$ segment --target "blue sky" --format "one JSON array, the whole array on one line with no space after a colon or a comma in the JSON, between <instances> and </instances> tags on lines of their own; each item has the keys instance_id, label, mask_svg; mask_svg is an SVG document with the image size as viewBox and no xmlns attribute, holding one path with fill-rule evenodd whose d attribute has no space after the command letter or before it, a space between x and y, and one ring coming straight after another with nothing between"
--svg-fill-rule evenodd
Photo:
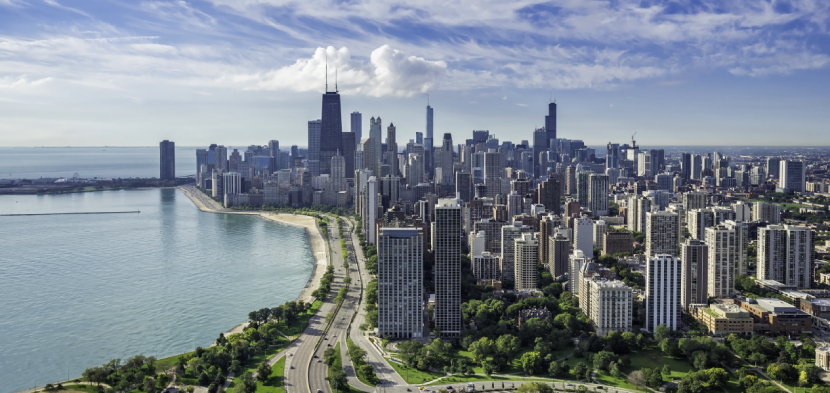
<instances>
[{"instance_id":1,"label":"blue sky","mask_svg":"<svg viewBox=\"0 0 830 393\"><path fill-rule=\"evenodd\" d=\"M559 103L559 137L582 139L591 145L626 141L637 131L637 140L646 145L830 145L830 2L820 0L788 1L522 1L472 0L450 1L212 0L206 1L0 0L0 146L30 146L153 145L166 138L183 145L221 144L238 146L278 139L283 145L306 144L306 121L320 117L320 95L324 90L325 63L328 58L331 86L337 69L345 125L352 110L364 113L364 130L373 115L395 123L402 144L425 128L426 94L435 108L435 134L451 132L457 140L468 138L472 129L488 129L502 140L530 139L533 128L542 125L551 90Z\"/></svg>"}]
</instances>

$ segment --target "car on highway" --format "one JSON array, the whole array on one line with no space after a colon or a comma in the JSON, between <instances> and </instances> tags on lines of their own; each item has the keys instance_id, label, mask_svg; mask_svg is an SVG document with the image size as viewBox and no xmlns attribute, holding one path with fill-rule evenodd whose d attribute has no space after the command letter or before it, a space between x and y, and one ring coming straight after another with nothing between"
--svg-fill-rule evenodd
<instances>
[{"instance_id":1,"label":"car on highway","mask_svg":"<svg viewBox=\"0 0 830 393\"><path fill-rule=\"evenodd\" d=\"M318 356L317 355L313 355L313 358L318 358Z\"/></svg>"},{"instance_id":2,"label":"car on highway","mask_svg":"<svg viewBox=\"0 0 830 393\"><path fill-rule=\"evenodd\" d=\"M320 359L318 359L317 362L320 363L323 361Z\"/></svg>"}]
</instances>

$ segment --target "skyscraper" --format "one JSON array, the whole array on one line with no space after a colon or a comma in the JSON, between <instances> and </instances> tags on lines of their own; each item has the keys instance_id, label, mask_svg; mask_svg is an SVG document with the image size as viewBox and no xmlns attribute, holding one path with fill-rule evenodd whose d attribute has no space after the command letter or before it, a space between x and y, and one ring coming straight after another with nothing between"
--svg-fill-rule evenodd
<instances>
[{"instance_id":1,"label":"skyscraper","mask_svg":"<svg viewBox=\"0 0 830 393\"><path fill-rule=\"evenodd\" d=\"M556 131L557 121L556 117L557 115L557 107L555 101L549 103L549 113L545 117L545 129L547 136L547 143L546 147L548 148L552 147L550 146L551 140L557 139L557 129Z\"/></svg>"},{"instance_id":2,"label":"skyscraper","mask_svg":"<svg viewBox=\"0 0 830 393\"><path fill-rule=\"evenodd\" d=\"M515 240L521 237L523 233L529 233L533 232L533 228L519 223L515 226L511 225L503 226L501 229L501 250L502 272L501 276L503 281L514 281L515 267Z\"/></svg>"},{"instance_id":3,"label":"skyscraper","mask_svg":"<svg viewBox=\"0 0 830 393\"><path fill-rule=\"evenodd\" d=\"M484 183L486 187L486 196L489 198L493 198L500 193L500 189L501 173L499 153L493 149L484 154Z\"/></svg>"},{"instance_id":4,"label":"skyscraper","mask_svg":"<svg viewBox=\"0 0 830 393\"><path fill-rule=\"evenodd\" d=\"M307 167L313 176L318 176L321 174L320 169L320 162L321 158L320 153L321 134L322 126L322 121L320 119L308 121L308 144Z\"/></svg>"},{"instance_id":5,"label":"skyscraper","mask_svg":"<svg viewBox=\"0 0 830 393\"><path fill-rule=\"evenodd\" d=\"M273 173L281 169L279 165L280 149L278 140L271 140L268 142L269 152L269 172Z\"/></svg>"},{"instance_id":6,"label":"skyscraper","mask_svg":"<svg viewBox=\"0 0 830 393\"><path fill-rule=\"evenodd\" d=\"M356 147L359 141L356 141L356 137L354 132L341 132L343 143L343 151L339 152L345 158L345 178L354 178L355 165L354 167L355 159Z\"/></svg>"},{"instance_id":7,"label":"skyscraper","mask_svg":"<svg viewBox=\"0 0 830 393\"><path fill-rule=\"evenodd\" d=\"M358 148L359 144L362 139L362 115L359 111L355 111L351 113L351 118L350 131L355 134L355 147Z\"/></svg>"},{"instance_id":8,"label":"skyscraper","mask_svg":"<svg viewBox=\"0 0 830 393\"><path fill-rule=\"evenodd\" d=\"M342 122L340 100L340 96L336 90L333 92L327 92L323 95L320 140L319 174L331 174L331 158L343 151L342 140Z\"/></svg>"},{"instance_id":9,"label":"skyscraper","mask_svg":"<svg viewBox=\"0 0 830 393\"><path fill-rule=\"evenodd\" d=\"M813 233L811 229L803 226L783 225L770 225L766 227L758 228L758 278L778 281L786 285L801 288L810 288L812 279Z\"/></svg>"},{"instance_id":10,"label":"skyscraper","mask_svg":"<svg viewBox=\"0 0 830 393\"><path fill-rule=\"evenodd\" d=\"M454 180L453 169L453 158L454 154L452 141L452 137L450 133L445 133L442 143L441 156L442 177L441 182L445 184L452 184Z\"/></svg>"},{"instance_id":11,"label":"skyscraper","mask_svg":"<svg viewBox=\"0 0 830 393\"><path fill-rule=\"evenodd\" d=\"M646 268L646 300L645 304L646 314L646 329L651 332L660 324L666 324L669 329L673 331L680 328L681 300L681 260L669 255L656 255L647 259Z\"/></svg>"},{"instance_id":12,"label":"skyscraper","mask_svg":"<svg viewBox=\"0 0 830 393\"><path fill-rule=\"evenodd\" d=\"M520 238L514 239L515 261L515 292L528 292L538 290L538 272L537 268L539 247L535 235L532 233L523 233Z\"/></svg>"},{"instance_id":13,"label":"skyscraper","mask_svg":"<svg viewBox=\"0 0 830 393\"><path fill-rule=\"evenodd\" d=\"M681 259L682 263L681 284L682 288L681 293L681 304L684 310L688 310L689 304L708 304L708 247L702 240L692 239L686 239L686 241L681 247Z\"/></svg>"},{"instance_id":14,"label":"skyscraper","mask_svg":"<svg viewBox=\"0 0 830 393\"><path fill-rule=\"evenodd\" d=\"M381 336L390 336L401 339L417 338L423 335L423 281L423 237L421 228L381 228L378 238L377 252L378 256L378 329Z\"/></svg>"},{"instance_id":15,"label":"skyscraper","mask_svg":"<svg viewBox=\"0 0 830 393\"><path fill-rule=\"evenodd\" d=\"M435 287L436 301L434 315L436 328L440 329L442 335L448 337L458 337L462 329L461 306L461 266L460 262L462 223L461 213L462 201L455 199L439 199L435 211L435 220L432 224L432 243L435 265Z\"/></svg>"},{"instance_id":16,"label":"skyscraper","mask_svg":"<svg viewBox=\"0 0 830 393\"><path fill-rule=\"evenodd\" d=\"M553 235L549 236L548 240L549 244L548 257L549 268L551 275L555 278L563 275L568 272L569 264L569 259L570 241L561 232L555 231Z\"/></svg>"},{"instance_id":17,"label":"skyscraper","mask_svg":"<svg viewBox=\"0 0 830 393\"><path fill-rule=\"evenodd\" d=\"M590 181L589 188L589 210L595 215L597 216L608 215L608 197L609 179L607 175L601 174L591 174L589 177Z\"/></svg>"},{"instance_id":18,"label":"skyscraper","mask_svg":"<svg viewBox=\"0 0 830 393\"><path fill-rule=\"evenodd\" d=\"M678 214L666 211L646 212L646 251L645 255L650 258L660 255L666 255L677 256L679 235L680 222Z\"/></svg>"},{"instance_id":19,"label":"skyscraper","mask_svg":"<svg viewBox=\"0 0 830 393\"><path fill-rule=\"evenodd\" d=\"M734 260L735 276L739 275L744 276L748 276L748 249L750 241L749 236L749 227L745 222L733 220L725 220L722 223L726 228L733 231L735 235L735 253Z\"/></svg>"},{"instance_id":20,"label":"skyscraper","mask_svg":"<svg viewBox=\"0 0 830 393\"><path fill-rule=\"evenodd\" d=\"M387 127L387 151L389 159L388 163L390 166L392 176L397 176L399 172L398 159L398 149L396 141L396 129L393 123L390 123L389 127Z\"/></svg>"},{"instance_id":21,"label":"skyscraper","mask_svg":"<svg viewBox=\"0 0 830 393\"><path fill-rule=\"evenodd\" d=\"M573 239L574 249L581 250L586 258L593 259L593 248L594 244L593 242L594 222L591 218L584 216L581 218L576 218L573 222L574 230Z\"/></svg>"},{"instance_id":22,"label":"skyscraper","mask_svg":"<svg viewBox=\"0 0 830 393\"><path fill-rule=\"evenodd\" d=\"M434 160L433 155L434 149L433 140L434 142L433 129L433 108L427 104L426 111L426 135L424 139L425 162L426 164L425 171L429 180L434 176Z\"/></svg>"},{"instance_id":23,"label":"skyscraper","mask_svg":"<svg viewBox=\"0 0 830 393\"><path fill-rule=\"evenodd\" d=\"M208 164L208 153L206 149L198 149L196 150L197 162L197 166L196 170L197 178L198 180L198 176L202 171L202 165L207 166Z\"/></svg>"},{"instance_id":24,"label":"skyscraper","mask_svg":"<svg viewBox=\"0 0 830 393\"><path fill-rule=\"evenodd\" d=\"M175 180L175 143L164 139L159 145L160 149L160 173L159 180Z\"/></svg>"},{"instance_id":25,"label":"skyscraper","mask_svg":"<svg viewBox=\"0 0 830 393\"><path fill-rule=\"evenodd\" d=\"M775 179L779 179L780 175L780 165L781 159L777 157L768 157L767 159L766 172L769 177Z\"/></svg>"},{"instance_id":26,"label":"skyscraper","mask_svg":"<svg viewBox=\"0 0 830 393\"><path fill-rule=\"evenodd\" d=\"M706 228L705 233L705 242L708 247L708 264L707 268L708 278L707 286L708 296L720 298L729 297L734 294L734 273L735 269L734 265L735 249L735 233L724 226L716 226Z\"/></svg>"},{"instance_id":27,"label":"skyscraper","mask_svg":"<svg viewBox=\"0 0 830 393\"><path fill-rule=\"evenodd\" d=\"M805 162L801 161L783 160L780 163L780 170L779 188L786 192L806 192Z\"/></svg>"},{"instance_id":28,"label":"skyscraper","mask_svg":"<svg viewBox=\"0 0 830 393\"><path fill-rule=\"evenodd\" d=\"M365 156L365 165L374 172L376 176L381 176L381 166L383 162L382 137L382 122L379 116L377 118L373 117L370 120L370 132L369 136L372 140L373 150L372 148L374 159L371 165L368 160L368 156Z\"/></svg>"}]
</instances>

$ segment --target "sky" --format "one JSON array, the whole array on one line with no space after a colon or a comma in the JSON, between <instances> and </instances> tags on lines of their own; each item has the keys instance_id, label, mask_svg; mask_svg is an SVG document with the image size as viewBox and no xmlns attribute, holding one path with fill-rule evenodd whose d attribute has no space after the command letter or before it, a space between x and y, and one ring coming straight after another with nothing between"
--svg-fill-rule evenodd
<instances>
[{"instance_id":1,"label":"sky","mask_svg":"<svg viewBox=\"0 0 830 393\"><path fill-rule=\"evenodd\" d=\"M344 130L349 132L349 112L361 111L365 135L370 116L381 116L384 126L394 122L401 146L424 130L427 99L434 109L436 138L449 131L457 142L471 137L471 130L488 130L501 140L530 140L534 129L543 126L549 100L554 97L558 105L558 136L597 145L629 141L633 134L642 145L830 145L830 2L824 0L778 1L751 0L612 1L394 0L212 0L202 1L0 0L0 146L150 146L165 138L184 146L264 144L275 138L283 145L307 145L307 121L321 117L321 93L336 86L341 94Z\"/></svg>"}]
</instances>

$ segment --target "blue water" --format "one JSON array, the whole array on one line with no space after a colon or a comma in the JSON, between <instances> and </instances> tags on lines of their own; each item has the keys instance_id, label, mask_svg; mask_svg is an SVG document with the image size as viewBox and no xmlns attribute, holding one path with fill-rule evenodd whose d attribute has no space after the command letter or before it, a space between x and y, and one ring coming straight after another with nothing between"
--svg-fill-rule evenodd
<instances>
[{"instance_id":1,"label":"blue water","mask_svg":"<svg viewBox=\"0 0 830 393\"><path fill-rule=\"evenodd\" d=\"M263 307L272 307L296 298L311 274L313 260L303 229L249 216L202 213L184 195L174 188L33 196L0 195L0 214L60 212L141 210L140 214L72 215L0 217L0 392L7 393L80 375L85 368L99 365L113 358L125 358L138 354L164 357L208 345L221 333L246 320L249 311Z\"/></svg>"},{"instance_id":2,"label":"blue water","mask_svg":"<svg viewBox=\"0 0 830 393\"><path fill-rule=\"evenodd\" d=\"M13 179L22 178L34 179L42 177L63 177L70 178L77 172L81 178L118 178L139 177L144 178L159 177L159 147L149 147L0 147L0 179L9 178ZM176 176L196 175L196 147L176 147Z\"/></svg>"}]
</instances>

